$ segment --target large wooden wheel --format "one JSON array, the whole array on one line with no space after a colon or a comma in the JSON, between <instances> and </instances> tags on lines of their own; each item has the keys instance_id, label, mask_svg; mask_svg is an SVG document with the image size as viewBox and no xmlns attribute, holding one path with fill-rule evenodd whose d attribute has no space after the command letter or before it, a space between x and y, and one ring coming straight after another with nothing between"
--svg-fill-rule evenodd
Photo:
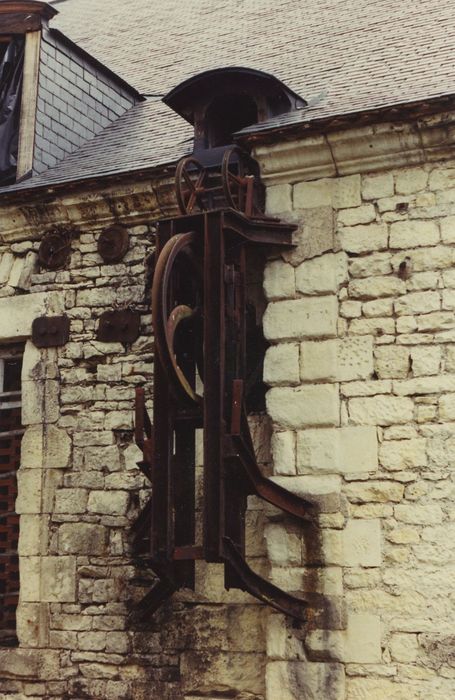
<instances>
[{"instance_id":1,"label":"large wooden wheel","mask_svg":"<svg viewBox=\"0 0 455 700\"><path fill-rule=\"evenodd\" d=\"M206 208L203 196L207 177L207 171L196 158L189 156L181 159L177 165L176 172L175 181L177 201L181 214L190 214L196 211L204 211Z\"/></svg>"},{"instance_id":2,"label":"large wooden wheel","mask_svg":"<svg viewBox=\"0 0 455 700\"><path fill-rule=\"evenodd\" d=\"M187 376L179 363L177 355L190 358L189 365L200 365L202 352L200 348L194 351L192 358L190 346L196 349L196 344L201 342L200 337L196 337L199 323L200 307L197 303L198 292L197 288L200 283L200 269L192 250L196 235L194 232L175 235L165 244L156 263L152 288L152 314L156 348L161 362L168 378L172 391L176 397L200 403L201 398L194 390L194 370L192 378ZM180 255L183 259L181 263L192 268L192 274L186 276L192 281L192 290L177 290L173 282L173 272ZM176 338L183 326L186 326L187 335L180 338L180 348L176 348ZM191 300L187 303L182 303L186 291ZM193 335L192 344L189 340L188 334ZM195 302L194 308L188 304Z\"/></svg>"}]
</instances>

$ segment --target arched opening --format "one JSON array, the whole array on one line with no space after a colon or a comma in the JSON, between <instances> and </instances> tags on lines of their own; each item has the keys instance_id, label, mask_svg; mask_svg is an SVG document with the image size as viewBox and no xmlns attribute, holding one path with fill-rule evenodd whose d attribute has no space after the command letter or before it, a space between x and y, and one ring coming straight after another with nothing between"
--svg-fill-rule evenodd
<instances>
[{"instance_id":1,"label":"arched opening","mask_svg":"<svg viewBox=\"0 0 455 700\"><path fill-rule=\"evenodd\" d=\"M205 115L206 125L205 131L207 140L206 147L211 148L230 144L233 140L233 134L241 129L258 121L258 112L257 105L254 99L247 95L231 93L214 98L207 110Z\"/></svg>"}]
</instances>

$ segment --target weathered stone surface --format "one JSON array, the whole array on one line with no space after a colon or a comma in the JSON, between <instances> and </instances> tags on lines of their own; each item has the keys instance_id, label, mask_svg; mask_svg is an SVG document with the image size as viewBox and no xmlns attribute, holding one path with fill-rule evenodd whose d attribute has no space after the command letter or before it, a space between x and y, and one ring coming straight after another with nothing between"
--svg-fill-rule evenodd
<instances>
[{"instance_id":1,"label":"weathered stone surface","mask_svg":"<svg viewBox=\"0 0 455 700\"><path fill-rule=\"evenodd\" d=\"M426 442L425 438L418 438L407 440L391 440L383 442L380 447L379 454L380 462L383 468L392 471L399 471L408 468L420 467L425 466L427 462L426 449Z\"/></svg>"},{"instance_id":2,"label":"weathered stone surface","mask_svg":"<svg viewBox=\"0 0 455 700\"><path fill-rule=\"evenodd\" d=\"M387 679L354 678L350 678L347 682L348 697L352 700L392 700L419 700L420 696L420 691L411 684L391 681Z\"/></svg>"},{"instance_id":3,"label":"weathered stone surface","mask_svg":"<svg viewBox=\"0 0 455 700\"><path fill-rule=\"evenodd\" d=\"M349 414L353 423L359 425L380 425L385 426L389 425L407 423L412 420L413 406L411 399L403 397L398 397L383 395L363 398L354 398L349 401Z\"/></svg>"},{"instance_id":4,"label":"weathered stone surface","mask_svg":"<svg viewBox=\"0 0 455 700\"><path fill-rule=\"evenodd\" d=\"M295 281L297 291L303 294L318 294L332 292L336 292L341 284L347 280L347 258L346 254L341 252L336 254L330 253L311 259L300 264L295 271Z\"/></svg>"},{"instance_id":5,"label":"weathered stone surface","mask_svg":"<svg viewBox=\"0 0 455 700\"><path fill-rule=\"evenodd\" d=\"M29 296L21 295L10 298L6 298L0 299L0 339L3 341L12 340L16 341L30 337L32 324L34 319L51 311L57 313L62 310L60 294L54 292L50 293L43 293L35 293Z\"/></svg>"},{"instance_id":6,"label":"weathered stone surface","mask_svg":"<svg viewBox=\"0 0 455 700\"><path fill-rule=\"evenodd\" d=\"M350 297L355 298L367 299L392 296L406 293L406 286L403 281L390 275L389 276L369 278L358 279L350 283L348 288Z\"/></svg>"},{"instance_id":7,"label":"weathered stone surface","mask_svg":"<svg viewBox=\"0 0 455 700\"><path fill-rule=\"evenodd\" d=\"M278 475L292 475L296 473L296 440L295 433L290 431L280 432L275 431L272 436L271 446L274 468L274 473Z\"/></svg>"},{"instance_id":8,"label":"weathered stone surface","mask_svg":"<svg viewBox=\"0 0 455 700\"><path fill-rule=\"evenodd\" d=\"M392 223L390 229L390 248L412 248L420 246L430 246L438 243L440 236L438 225L432 221L403 221Z\"/></svg>"},{"instance_id":9,"label":"weathered stone surface","mask_svg":"<svg viewBox=\"0 0 455 700\"><path fill-rule=\"evenodd\" d=\"M331 429L311 429L298 432L297 437L297 469L300 473L311 472L324 472L345 473L369 471L375 471L377 467L377 442L376 429L372 427L346 427Z\"/></svg>"},{"instance_id":10,"label":"weathered stone surface","mask_svg":"<svg viewBox=\"0 0 455 700\"><path fill-rule=\"evenodd\" d=\"M59 386L57 380L44 380L40 381L26 381L22 383L22 392L23 396L22 411L22 421L23 425L34 425L46 423L55 423L59 416L59 406L58 402Z\"/></svg>"},{"instance_id":11,"label":"weathered stone surface","mask_svg":"<svg viewBox=\"0 0 455 700\"><path fill-rule=\"evenodd\" d=\"M59 527L58 534L59 551L66 554L85 554L95 556L101 556L106 553L107 534L104 526L95 524L81 522L77 523L64 523Z\"/></svg>"},{"instance_id":12,"label":"weathered stone surface","mask_svg":"<svg viewBox=\"0 0 455 700\"><path fill-rule=\"evenodd\" d=\"M359 224L365 224L370 223L376 219L376 213L373 204L366 204L350 209L343 209L338 212L338 224L344 226L351 226Z\"/></svg>"},{"instance_id":13,"label":"weathered stone surface","mask_svg":"<svg viewBox=\"0 0 455 700\"><path fill-rule=\"evenodd\" d=\"M381 663L381 629L379 616L362 613L350 613L348 617L346 630L317 630L309 633L306 637L305 642L312 655L321 658L341 661L347 663Z\"/></svg>"},{"instance_id":14,"label":"weathered stone surface","mask_svg":"<svg viewBox=\"0 0 455 700\"><path fill-rule=\"evenodd\" d=\"M265 338L271 341L312 337L334 337L337 332L337 318L338 304L335 296L324 296L274 302L268 305L263 320Z\"/></svg>"},{"instance_id":15,"label":"weathered stone surface","mask_svg":"<svg viewBox=\"0 0 455 700\"><path fill-rule=\"evenodd\" d=\"M349 253L366 253L386 249L388 245L388 232L386 224L378 223L372 223L368 225L362 225L342 228L339 232L339 238L342 249Z\"/></svg>"},{"instance_id":16,"label":"weathered stone surface","mask_svg":"<svg viewBox=\"0 0 455 700\"><path fill-rule=\"evenodd\" d=\"M264 273L264 282L263 286L266 297L270 300L283 299L295 296L296 287L295 278L295 268L291 265L280 260L276 260L268 263L265 268Z\"/></svg>"},{"instance_id":17,"label":"weathered stone surface","mask_svg":"<svg viewBox=\"0 0 455 700\"><path fill-rule=\"evenodd\" d=\"M293 238L295 245L293 249L282 252L282 258L293 265L297 265L306 260L330 251L334 249L334 214L332 206L322 206L319 207L303 209L298 212L299 218L299 227Z\"/></svg>"},{"instance_id":18,"label":"weathered stone surface","mask_svg":"<svg viewBox=\"0 0 455 700\"><path fill-rule=\"evenodd\" d=\"M269 347L266 353L264 363L264 381L271 386L280 385L297 385L299 382L299 347L297 344L285 343Z\"/></svg>"},{"instance_id":19,"label":"weathered stone surface","mask_svg":"<svg viewBox=\"0 0 455 700\"><path fill-rule=\"evenodd\" d=\"M418 292L410 293L405 296L398 299L395 303L395 310L397 314L401 316L409 314L424 314L439 310L441 307L441 302L439 293L434 291L428 291L424 292Z\"/></svg>"},{"instance_id":20,"label":"weathered stone surface","mask_svg":"<svg viewBox=\"0 0 455 700\"><path fill-rule=\"evenodd\" d=\"M380 174L370 175L362 177L362 195L363 199L368 200L378 199L379 198L392 196L394 192L394 185L392 173L382 173Z\"/></svg>"},{"instance_id":21,"label":"weathered stone surface","mask_svg":"<svg viewBox=\"0 0 455 700\"><path fill-rule=\"evenodd\" d=\"M74 602L76 599L76 561L75 557L69 556L48 556L41 558L41 591L40 598L42 602Z\"/></svg>"},{"instance_id":22,"label":"weathered stone surface","mask_svg":"<svg viewBox=\"0 0 455 700\"><path fill-rule=\"evenodd\" d=\"M345 566L356 567L356 566L371 567L380 566L382 561L381 552L381 532L379 520L349 520L343 533L344 562Z\"/></svg>"},{"instance_id":23,"label":"weathered stone surface","mask_svg":"<svg viewBox=\"0 0 455 700\"><path fill-rule=\"evenodd\" d=\"M367 482L351 482L344 487L344 493L352 503L366 503L370 502L385 503L401 502L404 492L404 487L402 484L390 481L385 481L371 480Z\"/></svg>"},{"instance_id":24,"label":"weathered stone surface","mask_svg":"<svg viewBox=\"0 0 455 700\"><path fill-rule=\"evenodd\" d=\"M288 184L283 184L279 185L275 185L267 187L266 192L266 212L271 215L288 212L292 210L292 186Z\"/></svg>"},{"instance_id":25,"label":"weathered stone surface","mask_svg":"<svg viewBox=\"0 0 455 700\"><path fill-rule=\"evenodd\" d=\"M128 506L129 496L126 491L99 491L95 490L90 492L88 500L88 511L94 513L99 513L107 515L125 515Z\"/></svg>"},{"instance_id":26,"label":"weathered stone surface","mask_svg":"<svg viewBox=\"0 0 455 700\"><path fill-rule=\"evenodd\" d=\"M273 661L267 664L266 675L266 700L304 700L323 700L345 700L345 681L343 668L341 664L336 663L298 662Z\"/></svg>"},{"instance_id":27,"label":"weathered stone surface","mask_svg":"<svg viewBox=\"0 0 455 700\"><path fill-rule=\"evenodd\" d=\"M281 387L271 388L266 397L268 413L274 422L285 428L301 428L313 425L339 425L339 398L336 385L321 384L319 385L310 385L294 388Z\"/></svg>"},{"instance_id":28,"label":"weathered stone surface","mask_svg":"<svg viewBox=\"0 0 455 700\"><path fill-rule=\"evenodd\" d=\"M395 508L395 517L398 521L410 524L431 525L441 523L443 518L443 513L441 507L438 505L416 505L397 505Z\"/></svg>"},{"instance_id":29,"label":"weathered stone surface","mask_svg":"<svg viewBox=\"0 0 455 700\"><path fill-rule=\"evenodd\" d=\"M336 381L346 381L363 378L367 378L373 373L373 338L367 336L356 338L348 338L340 340L330 340L318 342L305 342L301 344L301 366L300 375L302 380L307 381L317 380Z\"/></svg>"},{"instance_id":30,"label":"weathered stone surface","mask_svg":"<svg viewBox=\"0 0 455 700\"><path fill-rule=\"evenodd\" d=\"M397 194L411 194L425 189L428 181L428 173L420 167L416 167L414 168L408 168L397 171L395 178L395 187Z\"/></svg>"}]
</instances>

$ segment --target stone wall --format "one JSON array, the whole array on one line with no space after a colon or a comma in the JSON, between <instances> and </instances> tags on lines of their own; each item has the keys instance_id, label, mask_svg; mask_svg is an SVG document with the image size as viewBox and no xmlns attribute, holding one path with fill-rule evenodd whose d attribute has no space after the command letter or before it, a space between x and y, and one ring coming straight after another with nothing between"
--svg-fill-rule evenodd
<instances>
[{"instance_id":1,"label":"stone wall","mask_svg":"<svg viewBox=\"0 0 455 700\"><path fill-rule=\"evenodd\" d=\"M454 519L452 470L455 416L455 279L451 269L455 255L455 163L434 162L408 168L307 181L303 177L268 187L268 211L298 223L295 249L268 260L263 283L268 302L263 322L270 345L265 360L268 416L253 418L254 439L266 474L316 503L314 520L303 525L250 498L247 545L250 564L277 584L309 601L308 625L300 627L239 591L225 592L219 565L198 564L196 592L183 591L140 627L127 614L146 591L131 560L129 530L140 505L147 500L149 486L135 465L140 455L132 440L134 386L146 385L150 402L154 350L151 336L149 256L154 244L154 221L175 210L153 199L161 184L113 185L111 189L54 196L52 202L2 207L0 279L0 342L26 340L23 376L25 432L19 481L21 599L18 612L19 649L0 649L0 696L6 700L90 698L113 700L212 700L223 697L239 700L433 700L452 697L454 686L452 523ZM57 273L38 269L36 255L40 237L53 223L78 225L69 266ZM96 341L97 320L104 310L128 306L141 312L141 335L131 346ZM71 317L70 341L62 348L38 351L30 341L31 320L40 314L64 312ZM120 264L104 265L95 246L100 230L114 220L113 210L129 228L130 250Z\"/></svg>"},{"instance_id":2,"label":"stone wall","mask_svg":"<svg viewBox=\"0 0 455 700\"><path fill-rule=\"evenodd\" d=\"M269 303L264 319L264 331L271 344L266 356L265 377L271 388L266 401L274 426L272 446L275 473L282 484L305 493L309 483L316 493L336 492L341 500L341 513L320 522L324 567L317 573L334 581L345 612L344 628L329 630L319 624L305 636L302 650L294 633L270 655L267 698L318 697L353 700L413 699L450 697L455 690L453 621L454 503L453 451L455 431L455 273L455 163L448 162L382 172L271 186L268 190L268 211L299 223L295 250L269 262L264 278ZM278 579L289 584L315 564L307 542L287 523L274 523L267 529L268 554ZM325 690L300 691L315 675L327 678Z\"/></svg>"}]
</instances>

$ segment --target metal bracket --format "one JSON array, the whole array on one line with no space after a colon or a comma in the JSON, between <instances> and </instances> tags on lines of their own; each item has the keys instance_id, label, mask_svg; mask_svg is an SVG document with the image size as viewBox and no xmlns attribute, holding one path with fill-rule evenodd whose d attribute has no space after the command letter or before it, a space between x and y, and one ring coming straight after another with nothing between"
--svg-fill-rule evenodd
<instances>
[{"instance_id":1,"label":"metal bracket","mask_svg":"<svg viewBox=\"0 0 455 700\"><path fill-rule=\"evenodd\" d=\"M36 347L41 348L63 346L69 341L70 320L67 315L59 316L49 317L45 316L34 319L32 326L32 341Z\"/></svg>"},{"instance_id":2,"label":"metal bracket","mask_svg":"<svg viewBox=\"0 0 455 700\"><path fill-rule=\"evenodd\" d=\"M140 312L125 309L119 310L106 311L100 316L97 334L97 340L104 342L111 342L132 343L139 337L140 321Z\"/></svg>"}]
</instances>

